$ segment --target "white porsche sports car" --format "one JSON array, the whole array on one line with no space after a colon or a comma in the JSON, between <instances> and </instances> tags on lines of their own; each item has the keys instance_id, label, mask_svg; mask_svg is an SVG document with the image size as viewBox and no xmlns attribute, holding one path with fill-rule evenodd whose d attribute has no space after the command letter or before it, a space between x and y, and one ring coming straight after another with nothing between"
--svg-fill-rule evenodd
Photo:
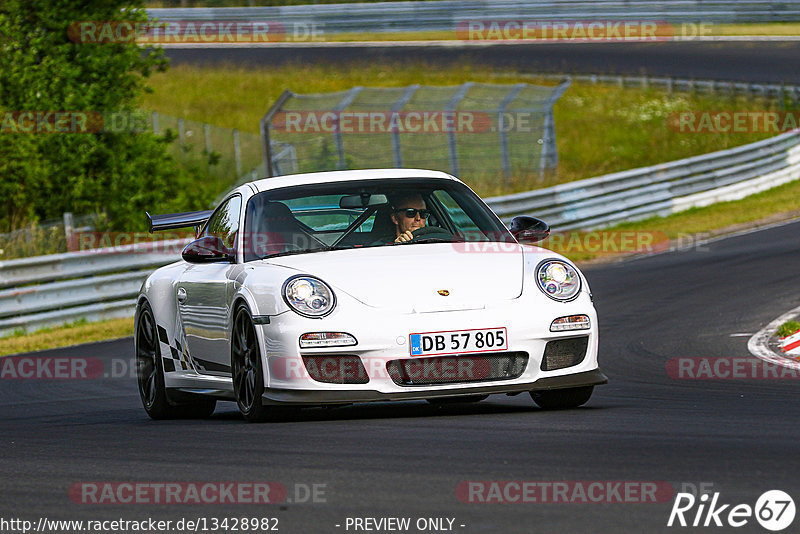
<instances>
[{"instance_id":1,"label":"white porsche sports car","mask_svg":"<svg viewBox=\"0 0 800 534\"><path fill-rule=\"evenodd\" d=\"M156 270L145 280L136 304L135 341L139 390L145 410L153 418L208 416L218 400L236 401L245 420L265 420L274 405L333 405L361 402L423 399L435 403L480 401L489 395L529 393L543 409L573 408L588 402L594 386L608 382L597 362L597 318L588 284L578 268L556 253L529 245L549 235L547 224L531 217L516 217L509 231L488 206L459 179L441 172L407 169L324 172L276 177L249 183L233 190L214 211L148 216L151 231L196 226L198 238L183 249L182 260Z\"/></svg>"}]
</instances>

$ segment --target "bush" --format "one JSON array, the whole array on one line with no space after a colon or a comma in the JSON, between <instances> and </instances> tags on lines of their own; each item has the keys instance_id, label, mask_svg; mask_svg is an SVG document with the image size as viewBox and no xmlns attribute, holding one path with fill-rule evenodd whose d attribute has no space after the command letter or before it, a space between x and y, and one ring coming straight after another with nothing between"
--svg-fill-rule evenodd
<instances>
[{"instance_id":1,"label":"bush","mask_svg":"<svg viewBox=\"0 0 800 534\"><path fill-rule=\"evenodd\" d=\"M5 201L0 209L0 233L8 232L37 220L59 218L66 211L80 214L103 213L112 230L136 230L144 228L144 210L157 206L158 211L203 208L213 196L191 187L190 171L180 169L165 150L169 140L148 132L102 130L91 133L12 133L15 113L27 111L42 112L134 113L145 88L144 81L152 72L166 69L167 63L160 48L138 46L134 42L94 43L72 42L68 30L72 24L81 21L146 21L142 0L76 0L57 2L46 0L3 0L0 9L0 127L0 194Z\"/></svg>"}]
</instances>

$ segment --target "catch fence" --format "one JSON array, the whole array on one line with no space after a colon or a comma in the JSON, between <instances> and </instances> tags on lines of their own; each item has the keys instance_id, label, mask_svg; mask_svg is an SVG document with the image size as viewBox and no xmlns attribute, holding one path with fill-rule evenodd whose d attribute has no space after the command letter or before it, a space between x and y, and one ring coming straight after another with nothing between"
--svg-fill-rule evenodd
<instances>
[{"instance_id":1,"label":"catch fence","mask_svg":"<svg viewBox=\"0 0 800 534\"><path fill-rule=\"evenodd\" d=\"M264 149L264 167L272 171L269 176L280 174L274 171L282 167L274 147L293 147L297 170L307 172L346 169L405 167L443 170L459 176L509 179L513 176L543 175L556 167L558 161L553 113L553 105L569 86L569 80L553 87L521 83L510 85L468 82L457 86L429 86L415 85L391 88L354 87L346 91L318 94L299 94L286 90L261 120L261 132Z\"/></svg>"}]
</instances>

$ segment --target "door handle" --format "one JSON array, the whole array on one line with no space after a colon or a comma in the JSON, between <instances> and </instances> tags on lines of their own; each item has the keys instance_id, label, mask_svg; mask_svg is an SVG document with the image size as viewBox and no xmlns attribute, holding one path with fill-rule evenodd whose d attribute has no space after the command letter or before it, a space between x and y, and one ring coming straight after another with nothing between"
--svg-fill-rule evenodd
<instances>
[{"instance_id":1,"label":"door handle","mask_svg":"<svg viewBox=\"0 0 800 534\"><path fill-rule=\"evenodd\" d=\"M184 303L187 299L187 294L186 290L182 287L177 288L177 299L179 303Z\"/></svg>"}]
</instances>

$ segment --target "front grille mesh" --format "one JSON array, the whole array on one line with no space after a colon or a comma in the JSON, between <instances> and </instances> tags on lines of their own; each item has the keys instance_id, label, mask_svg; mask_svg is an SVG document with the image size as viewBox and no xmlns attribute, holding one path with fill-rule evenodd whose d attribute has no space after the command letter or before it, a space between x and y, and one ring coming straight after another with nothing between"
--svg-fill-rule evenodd
<instances>
[{"instance_id":1,"label":"front grille mesh","mask_svg":"<svg viewBox=\"0 0 800 534\"><path fill-rule=\"evenodd\" d=\"M550 371L570 367L578 364L582 362L586 356L588 344L588 336L554 340L549 341L546 345L540 369L543 371Z\"/></svg>"},{"instance_id":2,"label":"front grille mesh","mask_svg":"<svg viewBox=\"0 0 800 534\"><path fill-rule=\"evenodd\" d=\"M520 377L525 369L528 359L528 354L524 352L503 352L493 353L393 360L387 363L387 370L391 378L397 385L406 386L469 383L512 379Z\"/></svg>"},{"instance_id":3,"label":"front grille mesh","mask_svg":"<svg viewBox=\"0 0 800 534\"><path fill-rule=\"evenodd\" d=\"M316 381L324 383L339 384L364 384L370 382L365 368L360 358L354 355L333 355L321 356L303 356L303 361L306 369L310 377Z\"/></svg>"}]
</instances>

